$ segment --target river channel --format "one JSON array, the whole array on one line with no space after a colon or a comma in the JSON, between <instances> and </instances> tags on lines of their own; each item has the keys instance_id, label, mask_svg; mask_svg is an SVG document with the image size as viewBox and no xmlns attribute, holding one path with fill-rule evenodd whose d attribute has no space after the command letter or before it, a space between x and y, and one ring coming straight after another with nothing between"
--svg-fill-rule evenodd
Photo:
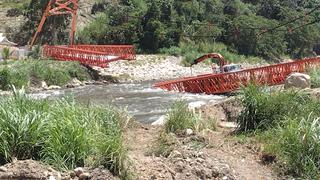
<instances>
[{"instance_id":1,"label":"river channel","mask_svg":"<svg viewBox=\"0 0 320 180\"><path fill-rule=\"evenodd\" d=\"M196 107L211 102L220 101L226 98L223 96L195 94L168 92L158 89L152 88L153 82L142 82L138 83L117 84L101 85L94 85L84 86L76 88L42 92L31 95L37 98L57 98L65 96L73 96L77 102L88 104L88 103L102 106L113 105L125 110L136 120L143 123L151 123L156 121L163 117L171 104L178 100L184 100L189 103L189 106Z\"/></svg>"}]
</instances>

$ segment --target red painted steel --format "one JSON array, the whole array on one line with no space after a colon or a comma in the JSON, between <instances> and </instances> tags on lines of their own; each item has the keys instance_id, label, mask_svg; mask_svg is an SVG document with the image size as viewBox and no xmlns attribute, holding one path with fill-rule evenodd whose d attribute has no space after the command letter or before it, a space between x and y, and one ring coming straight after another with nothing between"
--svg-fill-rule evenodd
<instances>
[{"instance_id":1,"label":"red painted steel","mask_svg":"<svg viewBox=\"0 0 320 180\"><path fill-rule=\"evenodd\" d=\"M74 38L76 30L77 11L78 9L78 0L50 0L43 14L42 18L38 27L31 41L30 46L31 47L35 44L36 40L39 35L40 31L41 32L46 20L49 16L62 15L67 14L71 14L72 18L71 24L70 39L70 43L71 45L74 44Z\"/></svg>"},{"instance_id":2,"label":"red painted steel","mask_svg":"<svg viewBox=\"0 0 320 180\"><path fill-rule=\"evenodd\" d=\"M46 20L49 16L57 15L72 14L72 22L70 36L70 46L43 46L43 52L44 56L52 58L57 60L64 61L77 61L84 64L103 67L107 67L108 63L122 59L127 60L134 60L136 57L135 50L134 46L130 45L74 45L74 38L76 27L76 22L78 6L78 0L50 0L46 8L36 32L30 44L31 48L33 46L37 38L43 27Z\"/></svg>"},{"instance_id":3,"label":"red painted steel","mask_svg":"<svg viewBox=\"0 0 320 180\"><path fill-rule=\"evenodd\" d=\"M43 52L44 56L52 58L56 60L65 61L77 61L83 64L91 65L96 66L102 67L104 68L108 66L108 63L122 59L124 58L122 57L128 57L128 54L120 55L122 54L116 55L110 55L109 52L99 52L97 51L80 49L72 47L64 46L51 46L45 45L43 48ZM132 45L131 48L135 49ZM134 53L134 50L130 51ZM124 48L126 49L130 47L128 47Z\"/></svg>"},{"instance_id":4,"label":"red painted steel","mask_svg":"<svg viewBox=\"0 0 320 180\"><path fill-rule=\"evenodd\" d=\"M283 84L288 76L293 72L304 72L308 69L320 66L320 56L315 58L308 58L291 62L261 67L241 70L241 71L225 73L217 74L207 74L198 76L182 78L182 79L173 80L157 83L154 86L170 91L174 91L194 93L219 94L231 92L239 89L242 85L246 85L250 82L254 82L258 84L274 85Z\"/></svg>"},{"instance_id":5,"label":"red painted steel","mask_svg":"<svg viewBox=\"0 0 320 180\"><path fill-rule=\"evenodd\" d=\"M128 60L132 60L136 59L136 55L134 46L130 45L72 45L68 47L79 49L101 52L111 55L116 56L121 56L121 59Z\"/></svg>"}]
</instances>

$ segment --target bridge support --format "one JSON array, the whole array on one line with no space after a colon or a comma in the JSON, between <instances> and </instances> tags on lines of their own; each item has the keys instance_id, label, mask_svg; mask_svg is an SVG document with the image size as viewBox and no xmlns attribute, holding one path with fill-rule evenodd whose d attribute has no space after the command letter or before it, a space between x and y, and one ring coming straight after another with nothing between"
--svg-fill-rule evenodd
<instances>
[{"instance_id":1,"label":"bridge support","mask_svg":"<svg viewBox=\"0 0 320 180\"><path fill-rule=\"evenodd\" d=\"M41 32L46 20L49 16L62 15L70 14L72 16L72 20L70 36L70 44L73 45L74 43L74 38L76 30L77 11L78 9L78 0L50 0L46 8L39 25L34 35L30 44L28 45L31 47L34 45L38 37L40 32Z\"/></svg>"}]
</instances>

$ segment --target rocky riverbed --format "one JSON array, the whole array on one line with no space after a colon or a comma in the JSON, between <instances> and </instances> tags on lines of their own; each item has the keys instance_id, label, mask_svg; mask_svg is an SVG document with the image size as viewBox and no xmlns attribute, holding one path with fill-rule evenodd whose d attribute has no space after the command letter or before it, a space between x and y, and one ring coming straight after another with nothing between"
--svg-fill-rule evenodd
<instances>
[{"instance_id":1,"label":"rocky riverbed","mask_svg":"<svg viewBox=\"0 0 320 180\"><path fill-rule=\"evenodd\" d=\"M116 78L121 82L147 81L154 80L160 80L171 79L189 76L204 74L212 72L210 65L200 64L197 65L192 68L183 66L181 63L182 57L169 56L159 55L137 55L136 60L132 61L120 61L114 62L109 64L109 68L101 69L103 68L96 68L100 73L100 75L105 76L112 76Z\"/></svg>"}]
</instances>

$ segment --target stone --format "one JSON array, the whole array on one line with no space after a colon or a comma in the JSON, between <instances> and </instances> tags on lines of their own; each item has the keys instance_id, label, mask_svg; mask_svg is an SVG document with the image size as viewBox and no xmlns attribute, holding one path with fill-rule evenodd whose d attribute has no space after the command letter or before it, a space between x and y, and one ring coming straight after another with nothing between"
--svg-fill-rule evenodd
<instances>
[{"instance_id":1,"label":"stone","mask_svg":"<svg viewBox=\"0 0 320 180\"><path fill-rule=\"evenodd\" d=\"M80 177L80 175L84 173L84 169L80 167L76 168L75 167L74 171L76 175L76 176Z\"/></svg>"},{"instance_id":2,"label":"stone","mask_svg":"<svg viewBox=\"0 0 320 180\"><path fill-rule=\"evenodd\" d=\"M61 89L61 87L60 86L52 85L47 88L45 89L48 90L52 90Z\"/></svg>"},{"instance_id":3,"label":"stone","mask_svg":"<svg viewBox=\"0 0 320 180\"><path fill-rule=\"evenodd\" d=\"M5 167L4 166L0 167L0 172L7 172L9 170Z\"/></svg>"},{"instance_id":4,"label":"stone","mask_svg":"<svg viewBox=\"0 0 320 180\"><path fill-rule=\"evenodd\" d=\"M191 129L186 129L186 131L185 131L187 136L190 136L194 134L193 130Z\"/></svg>"},{"instance_id":5,"label":"stone","mask_svg":"<svg viewBox=\"0 0 320 180\"><path fill-rule=\"evenodd\" d=\"M41 88L43 89L47 89L48 87L47 83L45 81L41 81Z\"/></svg>"},{"instance_id":6,"label":"stone","mask_svg":"<svg viewBox=\"0 0 320 180\"><path fill-rule=\"evenodd\" d=\"M291 88L297 88L304 89L311 88L311 79L309 75L301 73L293 73L289 75L290 76L286 79L284 88L286 89Z\"/></svg>"},{"instance_id":7,"label":"stone","mask_svg":"<svg viewBox=\"0 0 320 180\"><path fill-rule=\"evenodd\" d=\"M52 176L51 176L47 179L50 180L56 180L56 177Z\"/></svg>"},{"instance_id":8,"label":"stone","mask_svg":"<svg viewBox=\"0 0 320 180\"><path fill-rule=\"evenodd\" d=\"M238 127L237 123L235 122L219 122L218 125L219 127L229 129L233 129Z\"/></svg>"},{"instance_id":9,"label":"stone","mask_svg":"<svg viewBox=\"0 0 320 180\"><path fill-rule=\"evenodd\" d=\"M83 173L79 176L79 180L89 180L91 176L90 175L89 173Z\"/></svg>"},{"instance_id":10,"label":"stone","mask_svg":"<svg viewBox=\"0 0 320 180\"><path fill-rule=\"evenodd\" d=\"M76 173L72 171L72 172L69 173L69 174L71 178L75 178L76 177Z\"/></svg>"},{"instance_id":11,"label":"stone","mask_svg":"<svg viewBox=\"0 0 320 180\"><path fill-rule=\"evenodd\" d=\"M154 126L163 126L166 122L166 116L164 115L162 116L157 120L150 125Z\"/></svg>"},{"instance_id":12,"label":"stone","mask_svg":"<svg viewBox=\"0 0 320 180\"><path fill-rule=\"evenodd\" d=\"M195 111L199 109L203 106L206 105L206 102L202 101L195 101L197 102L192 102L188 104L188 109L192 111Z\"/></svg>"},{"instance_id":13,"label":"stone","mask_svg":"<svg viewBox=\"0 0 320 180\"><path fill-rule=\"evenodd\" d=\"M169 158L182 158L183 157L181 153L179 151L175 150L171 152L169 156Z\"/></svg>"},{"instance_id":14,"label":"stone","mask_svg":"<svg viewBox=\"0 0 320 180\"><path fill-rule=\"evenodd\" d=\"M76 78L73 78L67 85L68 88L72 88L81 86L82 84L83 83Z\"/></svg>"}]
</instances>

